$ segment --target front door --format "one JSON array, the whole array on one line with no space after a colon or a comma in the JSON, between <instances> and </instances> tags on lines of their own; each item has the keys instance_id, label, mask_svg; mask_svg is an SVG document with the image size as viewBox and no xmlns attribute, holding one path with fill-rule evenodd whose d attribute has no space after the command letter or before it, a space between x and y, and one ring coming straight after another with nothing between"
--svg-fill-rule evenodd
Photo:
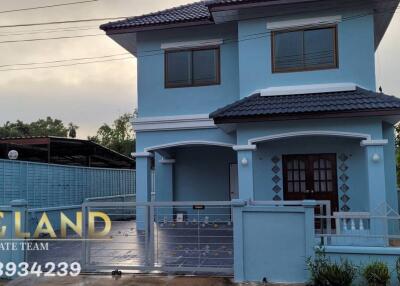
<instances>
[{"instance_id":1,"label":"front door","mask_svg":"<svg viewBox=\"0 0 400 286\"><path fill-rule=\"evenodd\" d=\"M314 154L310 155L289 155L283 156L283 174L284 200L324 200L331 202L332 213L338 211L338 196L337 179L336 158L336 154Z\"/></svg>"}]
</instances>

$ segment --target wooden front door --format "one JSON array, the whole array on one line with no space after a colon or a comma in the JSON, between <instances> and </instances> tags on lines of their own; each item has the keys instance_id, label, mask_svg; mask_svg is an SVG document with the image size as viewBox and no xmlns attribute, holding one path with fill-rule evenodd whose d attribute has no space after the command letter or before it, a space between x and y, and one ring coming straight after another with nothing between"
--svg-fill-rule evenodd
<instances>
[{"instance_id":1,"label":"wooden front door","mask_svg":"<svg viewBox=\"0 0 400 286\"><path fill-rule=\"evenodd\" d=\"M283 156L283 174L284 200L324 200L331 202L332 213L338 211L338 196L337 179L336 158L336 154L314 154L310 155L289 155Z\"/></svg>"}]
</instances>

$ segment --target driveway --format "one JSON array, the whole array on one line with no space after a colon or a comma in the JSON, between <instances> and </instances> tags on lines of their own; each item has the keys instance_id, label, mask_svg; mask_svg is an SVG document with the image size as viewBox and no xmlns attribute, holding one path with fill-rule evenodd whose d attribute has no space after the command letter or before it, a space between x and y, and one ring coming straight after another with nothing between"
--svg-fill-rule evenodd
<instances>
[{"instance_id":1,"label":"driveway","mask_svg":"<svg viewBox=\"0 0 400 286\"><path fill-rule=\"evenodd\" d=\"M253 285L267 285L265 284L250 283L246 284L234 284L231 279L227 278L209 277L177 277L175 276L155 277L126 275L118 279L115 279L110 276L92 275L83 275L75 278L70 277L66 278L45 278L27 277L22 279L18 279L7 283L6 286L52 286L57 285L70 286L230 286Z\"/></svg>"}]
</instances>

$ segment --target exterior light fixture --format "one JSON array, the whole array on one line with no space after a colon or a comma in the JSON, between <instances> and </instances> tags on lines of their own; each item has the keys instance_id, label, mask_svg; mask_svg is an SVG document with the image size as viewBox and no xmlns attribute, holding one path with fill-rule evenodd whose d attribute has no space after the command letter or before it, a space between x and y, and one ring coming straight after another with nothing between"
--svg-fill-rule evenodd
<instances>
[{"instance_id":1,"label":"exterior light fixture","mask_svg":"<svg viewBox=\"0 0 400 286\"><path fill-rule=\"evenodd\" d=\"M248 164L248 159L245 157L243 157L241 161L241 163L243 166L247 166Z\"/></svg>"},{"instance_id":2,"label":"exterior light fixture","mask_svg":"<svg viewBox=\"0 0 400 286\"><path fill-rule=\"evenodd\" d=\"M373 153L372 160L372 161L376 163L380 161L380 159L381 159L379 154L375 153L374 155Z\"/></svg>"},{"instance_id":3,"label":"exterior light fixture","mask_svg":"<svg viewBox=\"0 0 400 286\"><path fill-rule=\"evenodd\" d=\"M17 160L19 155L17 151L16 150L12 150L8 152L8 158L11 160Z\"/></svg>"}]
</instances>

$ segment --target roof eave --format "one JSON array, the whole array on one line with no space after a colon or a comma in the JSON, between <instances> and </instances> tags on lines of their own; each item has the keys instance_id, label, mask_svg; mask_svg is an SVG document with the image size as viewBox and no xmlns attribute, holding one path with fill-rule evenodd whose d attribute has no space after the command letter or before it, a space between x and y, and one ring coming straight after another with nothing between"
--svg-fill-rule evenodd
<instances>
[{"instance_id":1,"label":"roof eave","mask_svg":"<svg viewBox=\"0 0 400 286\"><path fill-rule=\"evenodd\" d=\"M215 116L213 119L215 124L221 124L244 123L249 123L271 121L301 120L310 119L318 119L341 118L368 117L398 116L399 117L397 121L400 121L400 108L396 109L383 109L369 110L351 111L329 112L313 112L305 113L285 114L267 115L263 115L227 117L221 117Z\"/></svg>"},{"instance_id":2,"label":"roof eave","mask_svg":"<svg viewBox=\"0 0 400 286\"><path fill-rule=\"evenodd\" d=\"M241 9L250 8L269 6L274 6L279 5L290 4L306 2L312 2L321 1L319 0L277 0L272 2L270 1L262 1L250 3L242 3L234 4L230 3L220 4L210 4L206 5L209 7L210 12L216 12Z\"/></svg>"},{"instance_id":3,"label":"roof eave","mask_svg":"<svg viewBox=\"0 0 400 286\"><path fill-rule=\"evenodd\" d=\"M214 24L214 22L209 19L204 19L202 20L190 21L186 22L182 22L163 24L152 25L142 26L133 27L121 28L111 28L107 29L103 28L101 29L106 32L107 35L114 35L118 34L135 33L145 31L160 30L178 28L189 27L194 26L207 25Z\"/></svg>"}]
</instances>

